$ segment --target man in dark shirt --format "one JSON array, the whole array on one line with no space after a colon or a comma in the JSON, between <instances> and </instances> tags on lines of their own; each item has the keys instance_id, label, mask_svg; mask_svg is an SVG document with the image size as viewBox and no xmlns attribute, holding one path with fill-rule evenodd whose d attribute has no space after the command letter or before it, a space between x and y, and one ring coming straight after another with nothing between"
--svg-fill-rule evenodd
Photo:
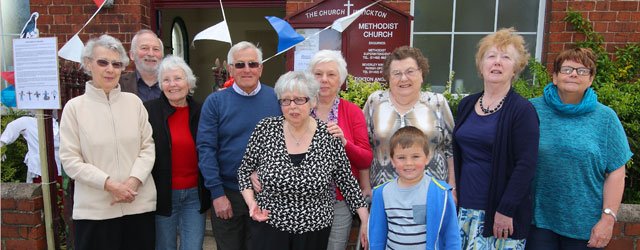
<instances>
[{"instance_id":1,"label":"man in dark shirt","mask_svg":"<svg viewBox=\"0 0 640 250\"><path fill-rule=\"evenodd\" d=\"M131 42L131 49L129 54L130 58L134 61L136 68L135 72L123 73L119 81L123 92L132 92L139 96L143 102L158 98L161 93L157 77L157 73L158 67L163 57L163 43L152 30L142 29L134 36Z\"/></svg>"}]
</instances>

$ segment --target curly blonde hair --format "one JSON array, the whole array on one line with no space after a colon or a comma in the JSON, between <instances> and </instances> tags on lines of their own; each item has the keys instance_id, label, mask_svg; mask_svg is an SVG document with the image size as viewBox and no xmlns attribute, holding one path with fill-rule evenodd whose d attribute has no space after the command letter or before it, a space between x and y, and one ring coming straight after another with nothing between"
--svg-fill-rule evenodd
<instances>
[{"instance_id":1,"label":"curly blonde hair","mask_svg":"<svg viewBox=\"0 0 640 250\"><path fill-rule=\"evenodd\" d=\"M493 33L486 36L479 41L477 52L475 56L476 66L479 76L482 78L481 72L482 60L486 52L494 46L500 50L506 50L509 45L513 46L517 52L515 60L514 75L514 79L518 77L518 76L526 66L530 57L530 55L525 46L525 42L523 37L515 33L517 31L512 27L510 28L503 28Z\"/></svg>"}]
</instances>

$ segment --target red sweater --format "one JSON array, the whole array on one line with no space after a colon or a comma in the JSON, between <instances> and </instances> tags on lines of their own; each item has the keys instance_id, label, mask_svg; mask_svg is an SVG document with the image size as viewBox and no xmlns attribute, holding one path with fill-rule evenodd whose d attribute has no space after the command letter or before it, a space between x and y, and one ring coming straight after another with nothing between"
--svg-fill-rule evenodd
<instances>
[{"instance_id":1,"label":"red sweater","mask_svg":"<svg viewBox=\"0 0 640 250\"><path fill-rule=\"evenodd\" d=\"M168 123L171 136L171 150L172 172L172 189L176 190L192 188L197 186L198 182L198 156L197 156L195 143L192 138L189 126L189 106L185 107L175 107L176 111L168 119Z\"/></svg>"},{"instance_id":2,"label":"red sweater","mask_svg":"<svg viewBox=\"0 0 640 250\"><path fill-rule=\"evenodd\" d=\"M347 156L351 164L351 169L354 176L359 180L359 171L370 168L373 155L369 140L367 127L363 112L358 106L343 99L341 99L338 108L338 125L342 130L347 142L345 149ZM339 201L344 199L340 192L336 187L336 197Z\"/></svg>"}]
</instances>

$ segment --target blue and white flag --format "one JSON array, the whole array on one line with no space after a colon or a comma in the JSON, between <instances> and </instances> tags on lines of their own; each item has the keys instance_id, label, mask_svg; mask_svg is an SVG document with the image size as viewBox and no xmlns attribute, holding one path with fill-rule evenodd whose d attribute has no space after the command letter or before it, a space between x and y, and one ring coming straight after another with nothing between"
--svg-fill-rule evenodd
<instances>
[{"instance_id":1,"label":"blue and white flag","mask_svg":"<svg viewBox=\"0 0 640 250\"><path fill-rule=\"evenodd\" d=\"M289 23L281 19L274 16L265 16L265 17L277 33L278 37L278 42L277 53L285 51L299 43L303 41L305 38L299 34L293 29Z\"/></svg>"}]
</instances>

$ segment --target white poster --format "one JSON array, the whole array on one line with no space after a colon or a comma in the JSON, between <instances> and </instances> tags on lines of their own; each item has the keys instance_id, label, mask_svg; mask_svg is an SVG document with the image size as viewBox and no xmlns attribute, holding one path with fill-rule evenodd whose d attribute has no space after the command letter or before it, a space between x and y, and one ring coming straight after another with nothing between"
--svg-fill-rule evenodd
<instances>
[{"instance_id":1,"label":"white poster","mask_svg":"<svg viewBox=\"0 0 640 250\"><path fill-rule=\"evenodd\" d=\"M18 109L61 109L57 51L57 39L53 37L45 38L14 39L13 42L16 100Z\"/></svg>"},{"instance_id":2,"label":"white poster","mask_svg":"<svg viewBox=\"0 0 640 250\"><path fill-rule=\"evenodd\" d=\"M319 51L319 39L320 41L319 35L313 35L321 29L295 29L300 34L307 39L295 46L294 59L294 71L304 71L306 70L311 59L316 52Z\"/></svg>"}]
</instances>

